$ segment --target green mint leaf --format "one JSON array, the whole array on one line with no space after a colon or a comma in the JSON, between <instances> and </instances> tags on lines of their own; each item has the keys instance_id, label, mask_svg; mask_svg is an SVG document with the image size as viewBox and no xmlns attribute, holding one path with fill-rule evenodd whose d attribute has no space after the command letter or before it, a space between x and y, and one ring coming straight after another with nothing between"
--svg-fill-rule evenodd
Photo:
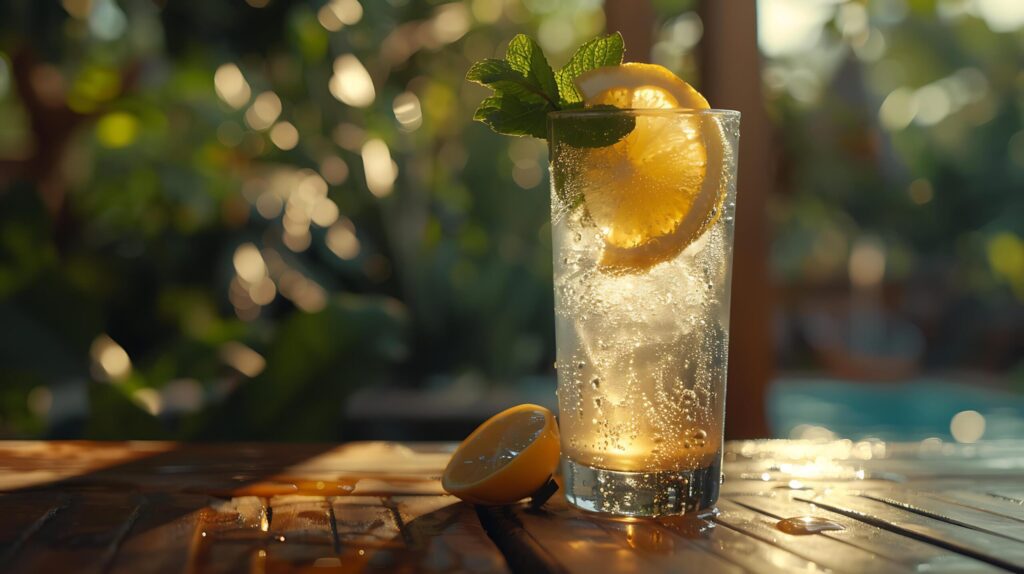
<instances>
[{"instance_id":1,"label":"green mint leaf","mask_svg":"<svg viewBox=\"0 0 1024 574\"><path fill-rule=\"evenodd\" d=\"M614 144L633 131L635 124L635 117L628 114L607 115L603 114L588 114L582 113L570 120L560 123L555 135L559 142L577 148L592 148L603 147ZM597 105L586 108L587 110L602 111L615 111L619 109L610 105Z\"/></svg>"},{"instance_id":2,"label":"green mint leaf","mask_svg":"<svg viewBox=\"0 0 1024 574\"><path fill-rule=\"evenodd\" d=\"M520 73L543 92L545 98L555 107L559 101L558 85L553 72L538 44L529 37L523 34L518 34L510 42L506 52L506 60L512 69Z\"/></svg>"},{"instance_id":3,"label":"green mint leaf","mask_svg":"<svg viewBox=\"0 0 1024 574\"><path fill-rule=\"evenodd\" d=\"M577 49L567 64L560 69L555 76L561 98L560 105L564 107L582 101L583 97L579 93L574 83L575 78L585 72L599 67L621 65L624 52L624 43L621 34L615 33L590 40Z\"/></svg>"},{"instance_id":4,"label":"green mint leaf","mask_svg":"<svg viewBox=\"0 0 1024 574\"><path fill-rule=\"evenodd\" d=\"M531 82L519 72L511 67L508 61L493 59L486 59L474 63L466 75L466 80L491 88L498 94L506 96L512 96L524 102L547 102L540 86Z\"/></svg>"},{"instance_id":5,"label":"green mint leaf","mask_svg":"<svg viewBox=\"0 0 1024 574\"><path fill-rule=\"evenodd\" d=\"M551 109L549 102L537 102L523 101L511 95L496 95L487 98L482 101L474 116L474 120L482 122L489 126L495 132L506 135L519 136L532 136L542 140L547 138L546 116Z\"/></svg>"},{"instance_id":6,"label":"green mint leaf","mask_svg":"<svg viewBox=\"0 0 1024 574\"><path fill-rule=\"evenodd\" d=\"M531 136L541 139L548 139L547 114L559 110L584 108L582 98L573 82L581 74L594 68L621 64L624 50L622 36L616 33L589 41L579 48L567 64L555 74L537 43L526 35L518 34L509 42L505 60L485 59L473 64L465 76L467 80L491 88L495 94L481 102L473 118L484 123L498 133L516 136ZM565 144L575 147L603 147L617 142L635 127L635 119L631 116L594 116L582 116L582 118L559 130L558 138ZM616 109L611 106L595 106L599 108Z\"/></svg>"},{"instance_id":7,"label":"green mint leaf","mask_svg":"<svg viewBox=\"0 0 1024 574\"><path fill-rule=\"evenodd\" d=\"M536 42L521 33L513 38L506 51L506 60L486 59L475 63L466 74L467 80L491 88L496 93L481 103L473 118L488 125L496 132L508 135L528 135L542 139L547 139L546 117L548 113L558 109L559 95L557 83L552 70Z\"/></svg>"}]
</instances>

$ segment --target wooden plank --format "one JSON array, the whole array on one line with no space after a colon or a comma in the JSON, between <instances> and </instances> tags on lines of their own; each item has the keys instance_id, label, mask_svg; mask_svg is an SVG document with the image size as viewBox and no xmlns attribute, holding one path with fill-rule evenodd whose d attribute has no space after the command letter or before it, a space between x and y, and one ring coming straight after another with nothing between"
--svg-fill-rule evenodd
<instances>
[{"instance_id":1,"label":"wooden plank","mask_svg":"<svg viewBox=\"0 0 1024 574\"><path fill-rule=\"evenodd\" d=\"M313 478L324 472L335 475L342 473L350 473L365 477L394 475L401 476L411 475L440 477L450 457L452 447L451 443L428 443L421 445L376 441L349 443L325 450L313 456L304 458L278 471L284 475L292 475Z\"/></svg>"},{"instance_id":2,"label":"wooden plank","mask_svg":"<svg viewBox=\"0 0 1024 574\"><path fill-rule=\"evenodd\" d=\"M339 559L341 567L346 571L414 572L508 572L505 560L480 526L472 508L454 497L447 496L405 496L382 499L378 497L358 496L336 497L331 500L340 550Z\"/></svg>"},{"instance_id":3,"label":"wooden plank","mask_svg":"<svg viewBox=\"0 0 1024 574\"><path fill-rule=\"evenodd\" d=\"M0 496L0 532L0 569L9 564L22 548L24 543L69 505L68 496L55 492L29 492L27 493L17 493Z\"/></svg>"},{"instance_id":4,"label":"wooden plank","mask_svg":"<svg viewBox=\"0 0 1024 574\"><path fill-rule=\"evenodd\" d=\"M981 572L991 572L999 570L990 565L935 546L870 525L845 515L829 511L808 503L781 496L746 496L732 497L732 501L754 510L768 515L777 520L798 516L815 516L824 518L844 526L846 530L821 532L820 536L835 539L902 564L914 570L940 573Z\"/></svg>"},{"instance_id":5,"label":"wooden plank","mask_svg":"<svg viewBox=\"0 0 1024 574\"><path fill-rule=\"evenodd\" d=\"M813 562L721 524L700 534L694 534L693 529L688 527L685 520L661 520L661 525L675 534L691 540L698 536L702 537L700 547L751 572L786 574L796 572L807 572L820 573L821 569Z\"/></svg>"},{"instance_id":6,"label":"wooden plank","mask_svg":"<svg viewBox=\"0 0 1024 574\"><path fill-rule=\"evenodd\" d=\"M864 496L923 515L947 522L978 530L1024 543L1024 524L997 516L982 510L978 510L906 490L892 490L880 492L866 493Z\"/></svg>"},{"instance_id":7,"label":"wooden plank","mask_svg":"<svg viewBox=\"0 0 1024 574\"><path fill-rule=\"evenodd\" d=\"M481 515L488 532L505 553L513 569L523 571L588 573L609 571L620 572L646 572L667 571L691 568L697 571L722 572L744 572L743 568L713 553L704 550L682 537L657 528L657 536L646 530L638 537L637 528L643 529L642 523L610 520L572 510L557 500L538 511L517 507L482 509Z\"/></svg>"},{"instance_id":8,"label":"wooden plank","mask_svg":"<svg viewBox=\"0 0 1024 574\"><path fill-rule=\"evenodd\" d=\"M944 490L936 493L929 492L923 494L930 496L939 497L962 505L981 510L1024 523L1024 503L1015 503L1003 498L980 492L973 492L965 490Z\"/></svg>"},{"instance_id":9,"label":"wooden plank","mask_svg":"<svg viewBox=\"0 0 1024 574\"><path fill-rule=\"evenodd\" d=\"M814 493L828 491L856 492L893 489L895 483L887 480L864 480L844 481L822 480L788 479L783 480L775 479L764 480L759 477L755 479L740 479L727 475L721 487L721 498L743 495L770 495L774 493L785 493L799 491Z\"/></svg>"},{"instance_id":10,"label":"wooden plank","mask_svg":"<svg viewBox=\"0 0 1024 574\"><path fill-rule=\"evenodd\" d=\"M160 454L174 449L181 445L172 442L144 441L0 441L0 457L6 470L26 472L43 469L59 471L106 468L111 466Z\"/></svg>"},{"instance_id":11,"label":"wooden plank","mask_svg":"<svg viewBox=\"0 0 1024 574\"><path fill-rule=\"evenodd\" d=\"M186 572L210 574L254 571L265 557L269 539L270 516L264 500L256 497L240 497L229 500L216 502L200 512L199 526L193 539Z\"/></svg>"},{"instance_id":12,"label":"wooden plank","mask_svg":"<svg viewBox=\"0 0 1024 574\"><path fill-rule=\"evenodd\" d=\"M416 567L407 571L494 573L509 572L505 559L483 529L472 506L450 495L442 496L398 496L385 499L385 503L391 508L402 533L402 538L409 545L411 557L415 557Z\"/></svg>"},{"instance_id":13,"label":"wooden plank","mask_svg":"<svg viewBox=\"0 0 1024 574\"><path fill-rule=\"evenodd\" d=\"M482 526L503 554L514 572L530 572L540 574L563 574L568 572L561 564L534 536L528 533L509 508L499 507L477 507L477 512Z\"/></svg>"},{"instance_id":14,"label":"wooden plank","mask_svg":"<svg viewBox=\"0 0 1024 574\"><path fill-rule=\"evenodd\" d=\"M144 508L144 503L135 494L77 493L72 495L68 507L55 515L54 519L48 520L27 538L21 548L11 559L8 568L10 572L61 572L73 569L78 572L103 572L108 568L120 545Z\"/></svg>"},{"instance_id":15,"label":"wooden plank","mask_svg":"<svg viewBox=\"0 0 1024 574\"><path fill-rule=\"evenodd\" d=\"M489 539L474 508L442 493L438 478L452 446L361 443L346 445L178 445L171 443L0 443L0 489L30 486L0 497L0 572L76 571L113 573L433 571L507 572L510 564L516 571L675 571L685 568L713 572L790 572L918 569L934 572L981 572L996 567L1024 571L1024 491L1021 487L1021 445L992 448L943 445L941 455L923 453L919 445L837 442L822 444L776 441L769 443L730 443L721 513L714 523L692 518L628 521L604 518L571 510L557 496L539 513L521 507L478 511L494 540ZM794 514L818 514L845 525L847 531L795 537L776 530L775 521ZM914 478L905 483L860 478ZM494 543L506 550L508 564Z\"/></svg>"},{"instance_id":16,"label":"wooden plank","mask_svg":"<svg viewBox=\"0 0 1024 574\"><path fill-rule=\"evenodd\" d=\"M209 506L210 499L204 496L172 494L153 494L146 496L145 508L125 538L112 562L108 571L115 574L176 574L187 571L195 537L200 526L202 510Z\"/></svg>"},{"instance_id":17,"label":"wooden plank","mask_svg":"<svg viewBox=\"0 0 1024 574\"><path fill-rule=\"evenodd\" d=\"M392 511L379 496L345 496L330 498L339 550L338 554L340 565L347 571L401 570L410 568L410 558L407 553L407 545Z\"/></svg>"},{"instance_id":18,"label":"wooden plank","mask_svg":"<svg viewBox=\"0 0 1024 574\"><path fill-rule=\"evenodd\" d=\"M273 496L269 501L270 519L267 544L263 553L257 551L256 568L265 572L287 573L314 570L321 571L341 568L341 562L338 557L338 541L333 523L331 506L324 497L296 495Z\"/></svg>"},{"instance_id":19,"label":"wooden plank","mask_svg":"<svg viewBox=\"0 0 1024 574\"><path fill-rule=\"evenodd\" d=\"M742 562L730 552L717 552L731 537L732 532L717 527L715 523L701 517L691 516L687 517L668 517L655 520L627 520L594 518L594 523L622 539L635 551L644 554L656 571L675 571L685 568L696 568L698 564L703 568L713 572L743 570ZM757 571L771 571L770 568Z\"/></svg>"},{"instance_id":20,"label":"wooden plank","mask_svg":"<svg viewBox=\"0 0 1024 574\"><path fill-rule=\"evenodd\" d=\"M1003 498L1004 498L1018 504L1024 504L1024 489L1008 488L993 488L985 491L989 494Z\"/></svg>"},{"instance_id":21,"label":"wooden plank","mask_svg":"<svg viewBox=\"0 0 1024 574\"><path fill-rule=\"evenodd\" d=\"M813 535L795 535L786 533L776 528L777 518L755 511L730 501L720 500L718 507L721 513L714 519L719 523L814 562L822 567L839 571L880 572L913 572L912 568L848 544L842 541L817 534Z\"/></svg>"},{"instance_id":22,"label":"wooden plank","mask_svg":"<svg viewBox=\"0 0 1024 574\"><path fill-rule=\"evenodd\" d=\"M946 478L1010 479L1024 474L1024 465L1019 456L1015 458L952 458L932 459L928 458L893 460L887 459L864 461L859 463L867 476L877 476L885 474L905 480L924 479L932 480Z\"/></svg>"},{"instance_id":23,"label":"wooden plank","mask_svg":"<svg viewBox=\"0 0 1024 574\"><path fill-rule=\"evenodd\" d=\"M827 494L805 499L798 493L797 498L891 531L916 538L972 557L999 567L1014 570L1024 569L1024 545L1008 539L915 513L869 498L840 494Z\"/></svg>"}]
</instances>

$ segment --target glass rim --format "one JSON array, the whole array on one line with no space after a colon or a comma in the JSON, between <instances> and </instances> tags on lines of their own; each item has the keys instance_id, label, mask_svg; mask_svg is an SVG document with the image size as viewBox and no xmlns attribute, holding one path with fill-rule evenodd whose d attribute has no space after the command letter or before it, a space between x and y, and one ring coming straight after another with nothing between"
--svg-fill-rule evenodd
<instances>
[{"instance_id":1,"label":"glass rim","mask_svg":"<svg viewBox=\"0 0 1024 574\"><path fill-rule=\"evenodd\" d=\"M742 113L736 110L722 109L665 108L638 108L592 109L583 108L579 109L550 111L546 116L551 119L561 119L604 116L619 116L623 115L634 116L648 115L655 116L687 116L732 117L739 118Z\"/></svg>"}]
</instances>

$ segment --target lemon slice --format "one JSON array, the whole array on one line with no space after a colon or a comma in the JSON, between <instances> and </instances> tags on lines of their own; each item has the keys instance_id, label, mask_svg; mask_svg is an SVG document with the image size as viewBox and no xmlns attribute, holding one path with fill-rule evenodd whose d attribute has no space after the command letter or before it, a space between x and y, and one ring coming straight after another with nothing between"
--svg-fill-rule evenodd
<instances>
[{"instance_id":1,"label":"lemon slice","mask_svg":"<svg viewBox=\"0 0 1024 574\"><path fill-rule=\"evenodd\" d=\"M581 155L579 186L589 213L606 242L600 265L606 269L642 270L674 257L708 229L720 211L719 207L724 196L716 177L707 177L709 168L714 169L721 163L720 136L716 122L705 116L667 113L637 115L634 131L612 146L592 149ZM709 109L706 99L691 86L660 65L628 63L593 70L581 75L575 82L587 105L609 105L629 109Z\"/></svg>"},{"instance_id":2,"label":"lemon slice","mask_svg":"<svg viewBox=\"0 0 1024 574\"><path fill-rule=\"evenodd\" d=\"M529 496L542 487L556 471L559 455L559 441L557 424L552 413L546 408L531 404L523 404L506 410L490 418L466 438L453 454L443 474L442 485L446 491L468 502L490 505L510 504Z\"/></svg>"},{"instance_id":3,"label":"lemon slice","mask_svg":"<svg viewBox=\"0 0 1024 574\"><path fill-rule=\"evenodd\" d=\"M586 105L606 104L625 109L687 108L696 109L708 109L710 106L704 97L690 85L662 66L654 64L636 63L627 63L617 66L602 67L584 73L575 79L575 84L582 95Z\"/></svg>"}]
</instances>

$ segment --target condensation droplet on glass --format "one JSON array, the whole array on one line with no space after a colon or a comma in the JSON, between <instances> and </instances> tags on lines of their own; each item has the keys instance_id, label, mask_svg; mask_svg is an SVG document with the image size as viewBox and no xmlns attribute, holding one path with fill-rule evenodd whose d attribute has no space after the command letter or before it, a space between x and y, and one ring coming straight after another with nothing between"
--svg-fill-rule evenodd
<instances>
[{"instance_id":1,"label":"condensation droplet on glass","mask_svg":"<svg viewBox=\"0 0 1024 574\"><path fill-rule=\"evenodd\" d=\"M594 377L591 381L591 385L594 390L598 390L600 387L600 380L598 377Z\"/></svg>"},{"instance_id":2,"label":"condensation droplet on glass","mask_svg":"<svg viewBox=\"0 0 1024 574\"><path fill-rule=\"evenodd\" d=\"M574 236L575 241L578 242L582 241L582 233L578 232L576 232Z\"/></svg>"},{"instance_id":3,"label":"condensation droplet on glass","mask_svg":"<svg viewBox=\"0 0 1024 574\"><path fill-rule=\"evenodd\" d=\"M586 363L582 361L581 361L576 364L577 371L578 370L582 371L586 366Z\"/></svg>"}]
</instances>

